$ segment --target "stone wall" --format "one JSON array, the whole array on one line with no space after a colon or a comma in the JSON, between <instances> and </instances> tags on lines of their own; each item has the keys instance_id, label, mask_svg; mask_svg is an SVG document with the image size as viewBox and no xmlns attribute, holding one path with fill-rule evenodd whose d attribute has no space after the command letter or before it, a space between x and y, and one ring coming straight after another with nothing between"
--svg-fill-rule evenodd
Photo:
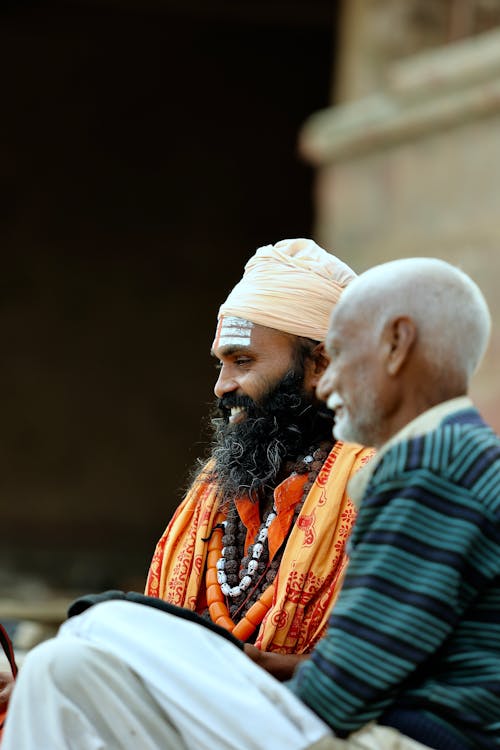
<instances>
[{"instance_id":1,"label":"stone wall","mask_svg":"<svg viewBox=\"0 0 500 750\"><path fill-rule=\"evenodd\" d=\"M479 283L488 299L494 319L494 336L484 363L474 382L473 396L489 420L500 431L500 406L496 365L500 352L500 301L497 289L500 278L500 30L494 30L457 43L409 57L387 67L384 87L364 98L314 114L302 129L300 144L303 155L317 167L316 198L316 239L350 262L359 271L376 263L402 256L439 256L459 265Z\"/></svg>"}]
</instances>

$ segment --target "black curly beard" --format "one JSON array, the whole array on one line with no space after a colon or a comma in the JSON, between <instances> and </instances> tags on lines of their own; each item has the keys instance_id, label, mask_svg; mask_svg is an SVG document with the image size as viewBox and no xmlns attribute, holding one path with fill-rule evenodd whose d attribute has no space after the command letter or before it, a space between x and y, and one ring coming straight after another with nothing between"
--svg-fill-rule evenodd
<instances>
[{"instance_id":1,"label":"black curly beard","mask_svg":"<svg viewBox=\"0 0 500 750\"><path fill-rule=\"evenodd\" d=\"M284 464L306 454L311 447L325 440L332 440L333 415L310 394L305 393L303 387L303 372L290 372L257 403L248 397L228 394L218 400L212 420L213 432L212 457L215 463L210 479L217 482L221 502L244 496L256 502L269 490L273 490L281 479L280 475ZM240 406L246 408L246 418L241 422L232 425L228 423L231 407Z\"/></svg>"}]
</instances>

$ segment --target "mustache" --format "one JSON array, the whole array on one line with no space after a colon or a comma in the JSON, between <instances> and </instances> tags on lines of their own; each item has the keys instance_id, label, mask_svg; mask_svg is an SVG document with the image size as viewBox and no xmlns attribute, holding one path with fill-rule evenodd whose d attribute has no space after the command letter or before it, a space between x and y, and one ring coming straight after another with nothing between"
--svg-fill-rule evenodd
<instances>
[{"instance_id":1,"label":"mustache","mask_svg":"<svg viewBox=\"0 0 500 750\"><path fill-rule=\"evenodd\" d=\"M216 409L224 413L229 411L233 408L238 407L247 408L256 407L257 405L255 401L249 397L244 395L239 396L235 394L226 394L216 400Z\"/></svg>"},{"instance_id":2,"label":"mustache","mask_svg":"<svg viewBox=\"0 0 500 750\"><path fill-rule=\"evenodd\" d=\"M240 407L248 410L246 411L266 411L266 402L260 404L248 396L229 393L215 400L212 407L214 412L218 412L223 415L228 414L232 408ZM334 415L334 410L327 406L326 402L317 400L315 403L315 408L319 416L331 419ZM293 408L299 405L301 400L299 394L296 394L296 403L294 403L293 394L288 394L289 397L288 408ZM301 413L302 414L313 406L309 402L306 407Z\"/></svg>"},{"instance_id":3,"label":"mustache","mask_svg":"<svg viewBox=\"0 0 500 750\"><path fill-rule=\"evenodd\" d=\"M215 405L215 412L227 422L232 408L240 407L245 409L249 417L267 416L269 413L269 399L265 399L263 403L258 403L248 396L232 394L227 394L217 399ZM282 411L295 413L295 417L301 418L308 412L312 410L313 406L310 402L304 403L299 393L295 394L288 394L288 401L282 410L278 409L274 411L277 415ZM322 408L319 404L316 409L321 416L332 416L326 408Z\"/></svg>"}]
</instances>

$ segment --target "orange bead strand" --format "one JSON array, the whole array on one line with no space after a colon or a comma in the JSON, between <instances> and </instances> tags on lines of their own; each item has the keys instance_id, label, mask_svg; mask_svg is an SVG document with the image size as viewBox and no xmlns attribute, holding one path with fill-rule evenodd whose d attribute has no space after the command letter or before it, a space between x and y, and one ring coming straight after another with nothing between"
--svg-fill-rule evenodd
<instances>
[{"instance_id":1,"label":"orange bead strand","mask_svg":"<svg viewBox=\"0 0 500 750\"><path fill-rule=\"evenodd\" d=\"M214 520L214 530L211 535L208 545L207 566L205 579L207 600L210 617L213 622L231 632L242 641L246 641L261 623L271 606L274 593L274 584L270 585L263 593L258 601L254 603L248 612L237 624L231 619L227 605L217 580L217 563L221 556L223 544L222 545L223 530L215 527L225 521L225 515L219 513Z\"/></svg>"}]
</instances>

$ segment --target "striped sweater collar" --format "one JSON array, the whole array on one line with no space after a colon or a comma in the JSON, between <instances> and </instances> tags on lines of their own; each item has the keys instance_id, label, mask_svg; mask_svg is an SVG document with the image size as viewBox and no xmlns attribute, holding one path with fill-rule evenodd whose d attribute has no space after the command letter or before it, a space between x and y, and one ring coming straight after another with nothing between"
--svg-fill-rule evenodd
<instances>
[{"instance_id":1,"label":"striped sweater collar","mask_svg":"<svg viewBox=\"0 0 500 750\"><path fill-rule=\"evenodd\" d=\"M427 433L432 431L447 418L454 414L475 407L468 396L462 396L441 403L424 412L406 425L388 441L383 445L374 458L355 474L350 481L348 487L349 495L355 506L359 508L367 486L373 474L384 455L393 445Z\"/></svg>"}]
</instances>

